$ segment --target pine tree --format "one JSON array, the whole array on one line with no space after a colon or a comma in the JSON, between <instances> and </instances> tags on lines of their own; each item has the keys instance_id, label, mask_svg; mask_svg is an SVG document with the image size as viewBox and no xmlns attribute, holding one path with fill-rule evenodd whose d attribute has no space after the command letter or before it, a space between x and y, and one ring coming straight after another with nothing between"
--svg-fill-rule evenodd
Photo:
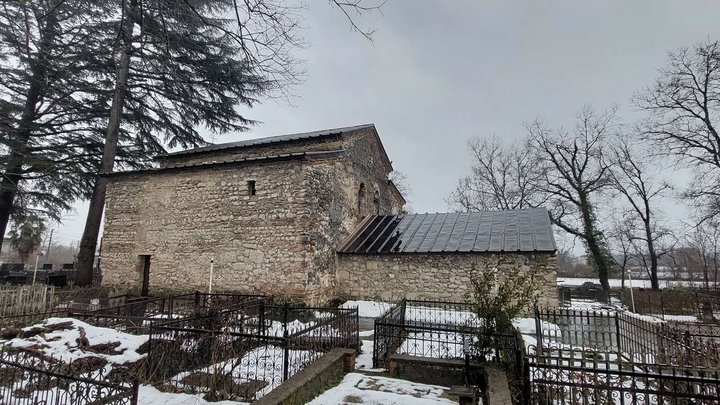
<instances>
[{"instance_id":1,"label":"pine tree","mask_svg":"<svg viewBox=\"0 0 720 405\"><path fill-rule=\"evenodd\" d=\"M100 165L103 143L103 128L109 109L109 96L112 92L111 70L113 55L107 48L107 40L97 33L106 30L109 36L113 28L106 20L114 5L90 0L44 0L29 2L8 2L0 10L0 124L0 162L2 173L0 184L0 234L4 234L11 216L23 217L35 212L58 221L62 212L70 208L77 199L87 198L92 190L92 180ZM147 155L156 149L152 142L140 142L124 134L118 154L119 165L130 167L143 167L147 162Z\"/></svg>"},{"instance_id":2,"label":"pine tree","mask_svg":"<svg viewBox=\"0 0 720 405\"><path fill-rule=\"evenodd\" d=\"M158 153L163 151L162 145L188 147L201 145L205 142L197 130L201 125L215 132L243 131L253 122L239 113L239 106L251 106L259 96L277 87L284 76L282 71L270 70L273 66L257 64L245 47L250 44L233 31L235 21L223 17L236 9L232 0L161 0L155 1L127 0L122 6L118 24L120 28L116 47L119 60L116 71L114 95L110 111L100 173L113 172L121 128L143 139L154 139ZM78 285L91 284L92 270L104 204L107 179L99 175L95 180L87 219L78 257L76 281Z\"/></svg>"}]
</instances>

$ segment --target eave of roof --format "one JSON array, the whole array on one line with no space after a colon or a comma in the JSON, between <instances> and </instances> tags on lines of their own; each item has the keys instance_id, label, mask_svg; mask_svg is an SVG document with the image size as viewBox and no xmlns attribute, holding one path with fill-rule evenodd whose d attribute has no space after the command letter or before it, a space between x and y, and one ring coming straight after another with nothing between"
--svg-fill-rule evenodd
<instances>
[{"instance_id":1,"label":"eave of roof","mask_svg":"<svg viewBox=\"0 0 720 405\"><path fill-rule=\"evenodd\" d=\"M234 142L215 144L197 148L172 152L158 157L158 159L174 158L174 157L215 152L223 150L229 150L255 146L294 142L314 139L327 138L335 136L341 136L346 133L368 128L374 128L374 124L363 124L361 125L300 133L298 133L252 139Z\"/></svg>"},{"instance_id":2,"label":"eave of roof","mask_svg":"<svg viewBox=\"0 0 720 405\"><path fill-rule=\"evenodd\" d=\"M177 164L165 167L152 168L130 171L124 171L105 173L99 174L103 177L109 178L145 174L187 170L196 169L201 169L211 167L217 167L280 161L293 160L315 159L338 156L343 154L345 150L333 150L329 151L323 151L296 153L282 154L238 159L196 163L189 163Z\"/></svg>"}]
</instances>

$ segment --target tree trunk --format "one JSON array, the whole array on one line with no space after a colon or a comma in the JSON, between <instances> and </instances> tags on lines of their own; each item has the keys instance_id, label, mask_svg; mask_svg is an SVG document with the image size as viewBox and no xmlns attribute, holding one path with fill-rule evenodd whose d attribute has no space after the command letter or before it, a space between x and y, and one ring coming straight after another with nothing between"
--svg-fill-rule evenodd
<instances>
[{"instance_id":1,"label":"tree trunk","mask_svg":"<svg viewBox=\"0 0 720 405\"><path fill-rule=\"evenodd\" d=\"M610 267L605 253L602 248L595 226L595 221L588 197L581 192L579 197L581 204L581 211L587 245L589 251L598 273L599 281L604 291L610 291L609 280L609 273Z\"/></svg>"},{"instance_id":2,"label":"tree trunk","mask_svg":"<svg viewBox=\"0 0 720 405\"><path fill-rule=\"evenodd\" d=\"M117 73L116 85L110 113L104 147L100 174L96 178L94 186L76 265L76 286L86 286L92 284L95 255L105 201L105 196L108 180L102 174L112 172L116 155L120 128L129 74L132 45L132 34L135 22L135 12L137 5L137 0L132 0L126 13L125 24L123 28L123 49Z\"/></svg>"},{"instance_id":3,"label":"tree trunk","mask_svg":"<svg viewBox=\"0 0 720 405\"><path fill-rule=\"evenodd\" d=\"M652 238L652 230L650 222L649 212L649 208L645 211L649 213L644 222L648 250L648 254L650 259L650 272L651 288L654 290L659 290L658 269L658 260L654 245L654 242Z\"/></svg>"},{"instance_id":4,"label":"tree trunk","mask_svg":"<svg viewBox=\"0 0 720 405\"><path fill-rule=\"evenodd\" d=\"M27 155L26 151L32 132L32 128L36 115L37 104L41 101L48 71L48 66L50 62L49 53L52 48L57 32L57 21L56 16L54 12L48 14L38 53L38 58L31 65L31 78L20 121L12 140L11 148L0 185L0 250L2 245L9 221L14 209L14 204L19 184L22 180L22 167Z\"/></svg>"}]
</instances>

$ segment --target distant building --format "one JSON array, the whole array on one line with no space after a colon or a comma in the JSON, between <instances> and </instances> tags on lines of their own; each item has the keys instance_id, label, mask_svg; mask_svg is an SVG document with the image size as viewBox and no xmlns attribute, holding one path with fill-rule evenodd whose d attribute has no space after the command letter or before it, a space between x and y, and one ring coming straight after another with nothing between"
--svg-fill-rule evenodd
<instances>
[{"instance_id":1,"label":"distant building","mask_svg":"<svg viewBox=\"0 0 720 405\"><path fill-rule=\"evenodd\" d=\"M295 297L316 302L342 297L395 299L403 297L463 300L469 288L468 272L475 264L499 257L504 265L518 263L524 271L533 271L544 288L543 299L549 302L555 299L555 243L545 209L492 213L406 215L401 212L406 201L388 177L393 168L373 124L214 145L161 156L159 168L109 174L101 266L104 284L140 291L207 289L210 276L210 261L214 260L214 289L254 292Z\"/></svg>"}]
</instances>

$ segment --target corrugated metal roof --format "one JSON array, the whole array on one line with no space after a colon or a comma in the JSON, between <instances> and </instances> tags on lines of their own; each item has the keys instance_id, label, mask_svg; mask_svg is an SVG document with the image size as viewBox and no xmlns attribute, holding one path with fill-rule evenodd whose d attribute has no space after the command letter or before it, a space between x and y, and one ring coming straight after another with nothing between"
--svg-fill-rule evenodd
<instances>
[{"instance_id":1,"label":"corrugated metal roof","mask_svg":"<svg viewBox=\"0 0 720 405\"><path fill-rule=\"evenodd\" d=\"M548 213L545 208L484 212L385 215L371 216L365 219L358 228L338 249L338 253L422 253L445 252L515 252L556 251L556 246Z\"/></svg>"},{"instance_id":2,"label":"corrugated metal roof","mask_svg":"<svg viewBox=\"0 0 720 405\"><path fill-rule=\"evenodd\" d=\"M227 143L215 144L197 148L169 153L158 158L169 157L221 150L268 144L287 142L301 140L327 137L355 131L361 129L373 127L375 124L364 124L362 125L339 128L292 134L252 139Z\"/></svg>"}]
</instances>

